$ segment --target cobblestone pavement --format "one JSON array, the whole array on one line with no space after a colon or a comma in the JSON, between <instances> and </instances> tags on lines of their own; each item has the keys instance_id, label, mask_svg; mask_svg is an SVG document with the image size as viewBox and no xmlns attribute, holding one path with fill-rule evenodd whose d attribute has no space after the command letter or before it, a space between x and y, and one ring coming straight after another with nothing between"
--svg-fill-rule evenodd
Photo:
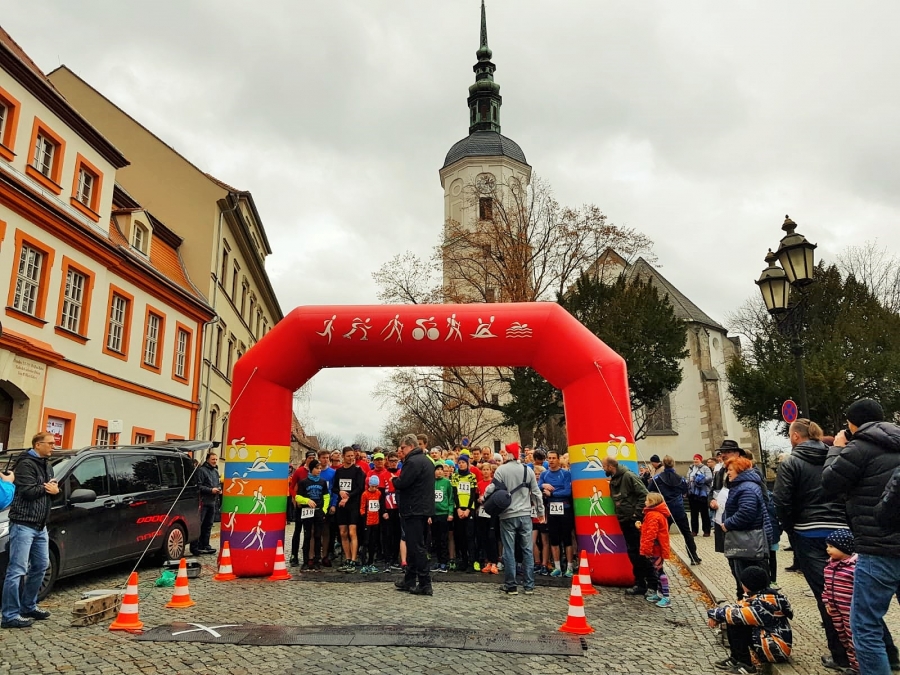
<instances>
[{"instance_id":1,"label":"cobblestone pavement","mask_svg":"<svg viewBox=\"0 0 900 675\"><path fill-rule=\"evenodd\" d=\"M388 647L252 646L139 642L124 633L109 633L107 624L78 628L68 626L72 606L85 590L123 587L130 565L59 582L57 589L43 604L54 616L28 630L0 630L0 673L24 674L70 672L109 675L124 673L217 673L274 675L284 673L447 673L496 672L529 674L590 673L619 673L705 675L714 672L711 662L724 657L715 632L708 629L702 617L708 600L684 568L670 566L673 604L670 609L659 609L640 598L626 597L621 589L601 588L599 596L585 597L587 620L598 631L586 638L588 649L581 657L522 656L475 651ZM399 594L390 583L268 582L251 578L222 583L212 581L214 557L204 555L202 577L190 580L190 592L197 605L185 610L164 609L173 589L152 586L160 570L150 565L140 568L140 615L147 628L181 620L209 625L239 623L291 625L326 624L330 625L381 624L468 627L472 630L556 631L567 615L569 589L540 586L535 595L506 597L492 583L436 583L434 598Z\"/></svg>"},{"instance_id":2,"label":"cobblestone pavement","mask_svg":"<svg viewBox=\"0 0 900 675\"><path fill-rule=\"evenodd\" d=\"M795 613L792 623L794 646L791 667L779 666L778 671L785 673L798 673L805 675L834 673L821 666L820 656L828 654L824 631L818 609L802 574L785 571L784 568L791 565L793 553L783 550L788 544L786 535L782 540L778 558L777 583L791 603ZM724 555L714 552L713 537L706 538L699 536L695 539L702 564L690 568L713 594L729 601L734 600L735 584ZM896 639L900 634L900 607L893 603L886 619L889 628ZM687 556L682 537L673 532L672 541L674 550L686 561Z\"/></svg>"}]
</instances>

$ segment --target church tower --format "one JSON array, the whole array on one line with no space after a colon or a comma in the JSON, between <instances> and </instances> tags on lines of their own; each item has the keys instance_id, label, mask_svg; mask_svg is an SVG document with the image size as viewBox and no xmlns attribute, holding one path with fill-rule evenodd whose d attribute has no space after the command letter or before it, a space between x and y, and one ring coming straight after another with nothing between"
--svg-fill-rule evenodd
<instances>
[{"instance_id":1,"label":"church tower","mask_svg":"<svg viewBox=\"0 0 900 675\"><path fill-rule=\"evenodd\" d=\"M477 227L478 221L490 215L490 210L484 202L466 196L467 188L495 183L509 184L513 178L523 185L530 181L531 169L520 146L509 138L501 135L500 112L502 101L499 84L494 81L495 64L491 61L492 52L488 45L485 4L482 0L480 45L476 53L477 62L474 66L475 83L469 87L467 103L469 110L469 135L452 146L439 173L445 197L445 223L452 221L468 227Z\"/></svg>"}]
</instances>

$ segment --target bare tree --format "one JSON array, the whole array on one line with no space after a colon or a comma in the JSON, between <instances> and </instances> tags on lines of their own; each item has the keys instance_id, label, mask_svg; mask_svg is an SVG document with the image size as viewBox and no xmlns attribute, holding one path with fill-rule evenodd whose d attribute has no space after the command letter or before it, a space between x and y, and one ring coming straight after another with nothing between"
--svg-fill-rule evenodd
<instances>
[{"instance_id":1,"label":"bare tree","mask_svg":"<svg viewBox=\"0 0 900 675\"><path fill-rule=\"evenodd\" d=\"M312 435L315 435L319 441L319 446L324 449L325 448L333 450L339 450L346 445L344 439L341 435L329 432L317 432Z\"/></svg>"},{"instance_id":2,"label":"bare tree","mask_svg":"<svg viewBox=\"0 0 900 675\"><path fill-rule=\"evenodd\" d=\"M377 296L382 302L396 304L437 304L443 301L442 295L440 261L435 253L430 260L424 260L409 251L395 256L372 275L379 288Z\"/></svg>"},{"instance_id":3,"label":"bare tree","mask_svg":"<svg viewBox=\"0 0 900 675\"><path fill-rule=\"evenodd\" d=\"M883 306L894 313L900 313L900 257L889 252L888 248L877 245L877 241L869 241L862 245L849 247L835 260L843 276L852 275L859 281L867 286Z\"/></svg>"}]
</instances>

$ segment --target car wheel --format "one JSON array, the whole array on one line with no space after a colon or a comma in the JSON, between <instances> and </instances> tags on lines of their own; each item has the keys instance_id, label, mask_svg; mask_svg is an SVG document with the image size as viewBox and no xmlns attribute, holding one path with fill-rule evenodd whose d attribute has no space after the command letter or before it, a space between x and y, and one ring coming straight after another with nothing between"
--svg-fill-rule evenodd
<instances>
[{"instance_id":1,"label":"car wheel","mask_svg":"<svg viewBox=\"0 0 900 675\"><path fill-rule=\"evenodd\" d=\"M179 524L174 524L167 532L164 539L164 544L161 554L164 559L173 560L178 560L184 556L186 547L186 533L184 527Z\"/></svg>"},{"instance_id":2,"label":"car wheel","mask_svg":"<svg viewBox=\"0 0 900 675\"><path fill-rule=\"evenodd\" d=\"M57 579L59 571L59 558L57 553L51 549L49 552L50 565L45 572L38 595L38 600L43 600L50 594Z\"/></svg>"}]
</instances>

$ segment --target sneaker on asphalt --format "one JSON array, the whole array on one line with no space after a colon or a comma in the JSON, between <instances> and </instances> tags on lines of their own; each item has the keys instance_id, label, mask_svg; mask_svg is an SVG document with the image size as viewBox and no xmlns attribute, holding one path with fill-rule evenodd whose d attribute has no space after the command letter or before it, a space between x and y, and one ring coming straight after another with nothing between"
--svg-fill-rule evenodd
<instances>
[{"instance_id":1,"label":"sneaker on asphalt","mask_svg":"<svg viewBox=\"0 0 900 675\"><path fill-rule=\"evenodd\" d=\"M518 595L518 590L516 587L512 588L508 588L502 585L499 588L500 592L509 595Z\"/></svg>"},{"instance_id":2,"label":"sneaker on asphalt","mask_svg":"<svg viewBox=\"0 0 900 675\"><path fill-rule=\"evenodd\" d=\"M454 572L457 571L457 564L455 560L451 559L449 562L448 568L450 572Z\"/></svg>"},{"instance_id":3,"label":"sneaker on asphalt","mask_svg":"<svg viewBox=\"0 0 900 675\"><path fill-rule=\"evenodd\" d=\"M487 563L482 567L481 572L485 574L489 574L490 572L491 567L491 563Z\"/></svg>"},{"instance_id":4,"label":"sneaker on asphalt","mask_svg":"<svg viewBox=\"0 0 900 675\"><path fill-rule=\"evenodd\" d=\"M572 578L574 575L572 568L568 567L564 575L567 578Z\"/></svg>"},{"instance_id":5,"label":"sneaker on asphalt","mask_svg":"<svg viewBox=\"0 0 900 675\"><path fill-rule=\"evenodd\" d=\"M297 567L299 564L299 560L297 556L291 556L289 561L289 565L292 567Z\"/></svg>"},{"instance_id":6,"label":"sneaker on asphalt","mask_svg":"<svg viewBox=\"0 0 900 675\"><path fill-rule=\"evenodd\" d=\"M730 657L728 658L714 663L715 667L726 672L738 674L745 673L756 673L756 668L752 665L739 662Z\"/></svg>"},{"instance_id":7,"label":"sneaker on asphalt","mask_svg":"<svg viewBox=\"0 0 900 675\"><path fill-rule=\"evenodd\" d=\"M645 596L648 592L646 587L642 587L637 585L625 591L625 595L638 596Z\"/></svg>"},{"instance_id":8,"label":"sneaker on asphalt","mask_svg":"<svg viewBox=\"0 0 900 675\"><path fill-rule=\"evenodd\" d=\"M430 571L432 572L436 572L440 567L440 565L437 561L430 566Z\"/></svg>"},{"instance_id":9,"label":"sneaker on asphalt","mask_svg":"<svg viewBox=\"0 0 900 675\"><path fill-rule=\"evenodd\" d=\"M441 564L436 571L440 573L446 573L448 572L448 568L446 564Z\"/></svg>"},{"instance_id":10,"label":"sneaker on asphalt","mask_svg":"<svg viewBox=\"0 0 900 675\"><path fill-rule=\"evenodd\" d=\"M670 598L666 597L661 597L657 603L655 603L657 607L663 608L667 608L671 606Z\"/></svg>"},{"instance_id":11,"label":"sneaker on asphalt","mask_svg":"<svg viewBox=\"0 0 900 675\"><path fill-rule=\"evenodd\" d=\"M496 568L500 571L504 570L504 566L502 562L499 562L494 565L495 569Z\"/></svg>"},{"instance_id":12,"label":"sneaker on asphalt","mask_svg":"<svg viewBox=\"0 0 900 675\"><path fill-rule=\"evenodd\" d=\"M330 568L332 567L332 563L330 558L327 557L323 558L322 563L321 563L323 567Z\"/></svg>"},{"instance_id":13,"label":"sneaker on asphalt","mask_svg":"<svg viewBox=\"0 0 900 675\"><path fill-rule=\"evenodd\" d=\"M523 589L524 596L525 595L534 595L535 591L535 589L531 588L533 589Z\"/></svg>"},{"instance_id":14,"label":"sneaker on asphalt","mask_svg":"<svg viewBox=\"0 0 900 675\"><path fill-rule=\"evenodd\" d=\"M498 575L499 573L498 564L491 564L490 567L490 574Z\"/></svg>"},{"instance_id":15,"label":"sneaker on asphalt","mask_svg":"<svg viewBox=\"0 0 900 675\"><path fill-rule=\"evenodd\" d=\"M820 659L823 666L828 669L843 672L843 670L849 667L849 663L844 665L839 664L829 655L822 655Z\"/></svg>"},{"instance_id":16,"label":"sneaker on asphalt","mask_svg":"<svg viewBox=\"0 0 900 675\"><path fill-rule=\"evenodd\" d=\"M305 564L301 566L299 571L302 573L305 572L310 572L311 568L306 564ZM291 564L292 568L298 566L294 563Z\"/></svg>"},{"instance_id":17,"label":"sneaker on asphalt","mask_svg":"<svg viewBox=\"0 0 900 675\"><path fill-rule=\"evenodd\" d=\"M648 602L652 603L656 603L660 601L664 597L655 592L654 593L646 595L645 598Z\"/></svg>"},{"instance_id":18,"label":"sneaker on asphalt","mask_svg":"<svg viewBox=\"0 0 900 675\"><path fill-rule=\"evenodd\" d=\"M21 617L28 619L41 620L45 620L50 618L51 614L49 611L38 608L29 612L22 612Z\"/></svg>"},{"instance_id":19,"label":"sneaker on asphalt","mask_svg":"<svg viewBox=\"0 0 900 675\"><path fill-rule=\"evenodd\" d=\"M321 566L318 562L314 564L314 568L313 568L315 572L320 572L322 571L322 567Z\"/></svg>"},{"instance_id":20,"label":"sneaker on asphalt","mask_svg":"<svg viewBox=\"0 0 900 675\"><path fill-rule=\"evenodd\" d=\"M562 576L562 573L560 569L558 569L554 568L550 573L551 578L552 577L557 578Z\"/></svg>"},{"instance_id":21,"label":"sneaker on asphalt","mask_svg":"<svg viewBox=\"0 0 900 675\"><path fill-rule=\"evenodd\" d=\"M406 592L410 591L414 587L407 584L403 579L394 583L395 590Z\"/></svg>"},{"instance_id":22,"label":"sneaker on asphalt","mask_svg":"<svg viewBox=\"0 0 900 675\"><path fill-rule=\"evenodd\" d=\"M0 622L0 628L8 629L13 628L27 628L32 626L33 620L20 617L15 617L7 621Z\"/></svg>"},{"instance_id":23,"label":"sneaker on asphalt","mask_svg":"<svg viewBox=\"0 0 900 675\"><path fill-rule=\"evenodd\" d=\"M480 572L482 568L481 564L478 562L473 563L474 572Z\"/></svg>"},{"instance_id":24,"label":"sneaker on asphalt","mask_svg":"<svg viewBox=\"0 0 900 675\"><path fill-rule=\"evenodd\" d=\"M409 594L416 595L433 596L433 590L431 586L426 586L416 585L415 587L409 590Z\"/></svg>"}]
</instances>

